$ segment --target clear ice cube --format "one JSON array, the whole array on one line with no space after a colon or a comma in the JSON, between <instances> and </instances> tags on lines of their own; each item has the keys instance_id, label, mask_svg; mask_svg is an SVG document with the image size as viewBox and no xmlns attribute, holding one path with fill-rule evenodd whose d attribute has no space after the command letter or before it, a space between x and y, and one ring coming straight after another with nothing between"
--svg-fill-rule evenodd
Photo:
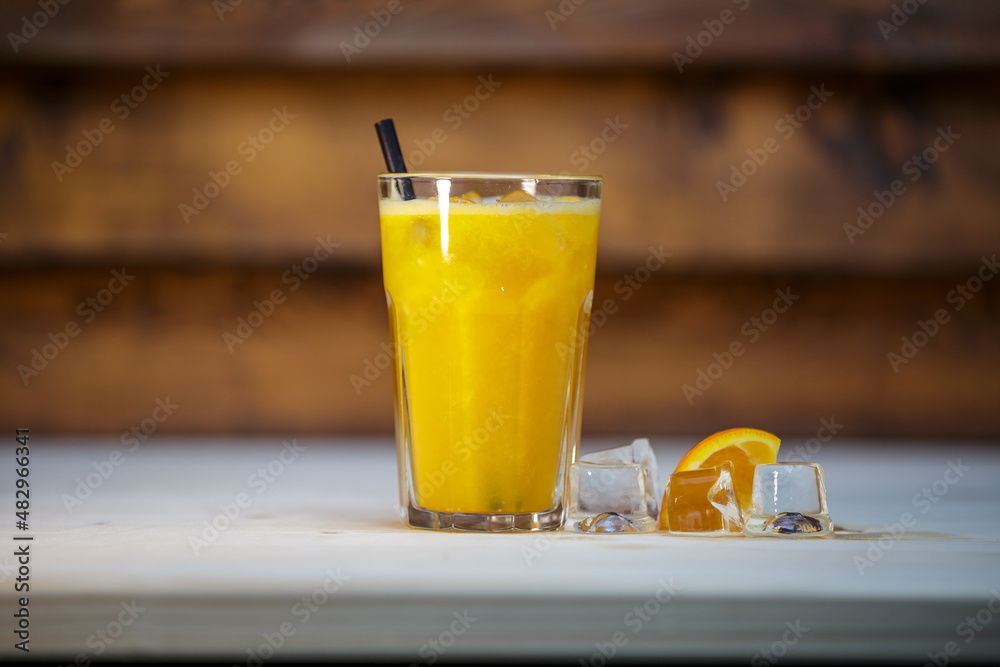
<instances>
[{"instance_id":1,"label":"clear ice cube","mask_svg":"<svg viewBox=\"0 0 1000 667\"><path fill-rule=\"evenodd\" d=\"M583 532L596 533L630 533L639 532L634 523L630 520L614 512L606 512L595 516L586 518L577 525L577 529Z\"/></svg>"},{"instance_id":2,"label":"clear ice cube","mask_svg":"<svg viewBox=\"0 0 1000 667\"><path fill-rule=\"evenodd\" d=\"M788 537L823 536L832 533L833 525L828 513L824 474L821 465L810 463L776 463L757 465L755 469L750 513L744 524L744 533L749 536L783 536Z\"/></svg>"},{"instance_id":3,"label":"clear ice cube","mask_svg":"<svg viewBox=\"0 0 1000 667\"><path fill-rule=\"evenodd\" d=\"M636 465L615 462L603 463L577 462L574 466L571 483L576 488L575 503L571 502L580 512L591 514L606 512L614 512L628 516L641 512L646 513L647 509L642 471Z\"/></svg>"},{"instance_id":4,"label":"clear ice cube","mask_svg":"<svg viewBox=\"0 0 1000 667\"><path fill-rule=\"evenodd\" d=\"M644 470L644 478L647 513L654 518L658 516L658 503L657 492L660 487L658 481L659 475L655 454L647 438L640 438L627 445L591 453L580 457L580 462L598 463L619 462L639 465Z\"/></svg>"},{"instance_id":5,"label":"clear ice cube","mask_svg":"<svg viewBox=\"0 0 1000 667\"><path fill-rule=\"evenodd\" d=\"M654 530L657 513L655 494L657 471L655 457L647 439L639 439L629 445L584 455L570 467L566 524L568 528L588 532L632 532L628 530L596 530L587 527L596 523L600 525L617 522L616 517L626 520L634 531L642 532Z\"/></svg>"},{"instance_id":6,"label":"clear ice cube","mask_svg":"<svg viewBox=\"0 0 1000 667\"><path fill-rule=\"evenodd\" d=\"M767 532L787 534L792 533L814 533L822 531L823 527L820 521L813 517L799 513L789 512L787 513L782 513L766 521L764 527Z\"/></svg>"}]
</instances>

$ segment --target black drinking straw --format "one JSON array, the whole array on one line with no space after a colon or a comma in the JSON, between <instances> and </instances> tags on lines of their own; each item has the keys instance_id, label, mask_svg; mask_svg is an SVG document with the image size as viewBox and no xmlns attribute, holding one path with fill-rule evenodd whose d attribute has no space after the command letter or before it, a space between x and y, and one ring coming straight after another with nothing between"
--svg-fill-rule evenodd
<instances>
[{"instance_id":1,"label":"black drinking straw","mask_svg":"<svg viewBox=\"0 0 1000 667\"><path fill-rule=\"evenodd\" d=\"M376 130L386 165L389 173L407 173L402 153L392 118L381 120L375 123ZM412 200L416 198L410 178L402 178L397 180L401 195L403 200Z\"/></svg>"}]
</instances>

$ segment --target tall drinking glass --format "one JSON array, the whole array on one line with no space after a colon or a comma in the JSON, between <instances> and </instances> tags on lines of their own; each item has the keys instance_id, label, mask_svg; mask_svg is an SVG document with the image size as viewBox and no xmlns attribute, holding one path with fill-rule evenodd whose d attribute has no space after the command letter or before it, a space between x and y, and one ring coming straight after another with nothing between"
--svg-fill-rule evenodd
<instances>
[{"instance_id":1,"label":"tall drinking glass","mask_svg":"<svg viewBox=\"0 0 1000 667\"><path fill-rule=\"evenodd\" d=\"M585 356L593 289L602 179L594 177L470 173L380 174L379 191L383 269L394 355L397 454L401 515L410 526L437 530L506 531L558 529L563 519L567 467L575 458L578 443Z\"/></svg>"}]
</instances>

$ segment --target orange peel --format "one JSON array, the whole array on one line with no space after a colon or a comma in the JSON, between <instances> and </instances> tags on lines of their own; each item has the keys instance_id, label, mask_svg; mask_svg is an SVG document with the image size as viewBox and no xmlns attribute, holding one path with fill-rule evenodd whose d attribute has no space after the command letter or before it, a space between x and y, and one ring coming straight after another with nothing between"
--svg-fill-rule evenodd
<instances>
[{"instance_id":1,"label":"orange peel","mask_svg":"<svg viewBox=\"0 0 1000 667\"><path fill-rule=\"evenodd\" d=\"M735 428L718 432L702 440L683 457L675 470L677 472L717 467L728 461L733 467L733 486L737 501L745 512L750 509L752 486L754 469L756 465L776 462L781 439L771 433L755 428Z\"/></svg>"}]
</instances>

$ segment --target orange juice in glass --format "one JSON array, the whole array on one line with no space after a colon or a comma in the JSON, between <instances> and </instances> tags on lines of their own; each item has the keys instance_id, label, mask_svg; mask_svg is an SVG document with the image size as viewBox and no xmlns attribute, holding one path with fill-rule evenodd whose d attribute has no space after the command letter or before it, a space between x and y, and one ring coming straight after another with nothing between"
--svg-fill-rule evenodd
<instances>
[{"instance_id":1,"label":"orange juice in glass","mask_svg":"<svg viewBox=\"0 0 1000 667\"><path fill-rule=\"evenodd\" d=\"M578 442L586 339L593 292L601 180L595 177L465 173L443 174L383 174L379 178L383 272L394 353L397 446L401 511L408 525L427 529L484 531L547 530L561 527L567 467L575 457Z\"/></svg>"}]
</instances>

